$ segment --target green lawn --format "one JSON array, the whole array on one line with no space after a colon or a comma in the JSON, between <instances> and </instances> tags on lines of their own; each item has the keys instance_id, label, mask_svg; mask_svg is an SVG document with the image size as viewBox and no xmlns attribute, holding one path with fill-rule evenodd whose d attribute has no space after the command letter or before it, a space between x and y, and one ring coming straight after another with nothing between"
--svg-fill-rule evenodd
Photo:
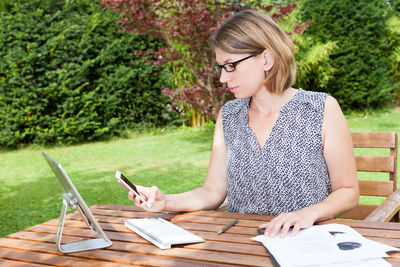
<instances>
[{"instance_id":1,"label":"green lawn","mask_svg":"<svg viewBox=\"0 0 400 267\"><path fill-rule=\"evenodd\" d=\"M62 202L61 198L63 191L41 154L43 150L61 164L64 168L88 205L100 203L123 204L131 204L127 197L127 191L119 185L114 177L115 170L119 169L138 184L147 185L158 185L165 193L182 192L201 185L206 173L211 149L213 130L211 126L204 129L180 128L144 134L132 134L129 138L65 147L41 147L33 146L16 151L0 152L0 237L5 235L31 226L58 217ZM368 116L362 116L352 115L348 116L349 125L352 131L395 131L400 133L400 109L383 112L378 112Z\"/></svg>"}]
</instances>

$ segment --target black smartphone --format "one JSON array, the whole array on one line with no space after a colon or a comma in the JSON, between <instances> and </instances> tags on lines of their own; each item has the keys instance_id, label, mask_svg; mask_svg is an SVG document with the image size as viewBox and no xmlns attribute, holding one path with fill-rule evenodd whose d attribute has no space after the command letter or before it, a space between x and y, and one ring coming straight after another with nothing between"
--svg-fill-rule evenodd
<instances>
[{"instance_id":1,"label":"black smartphone","mask_svg":"<svg viewBox=\"0 0 400 267\"><path fill-rule=\"evenodd\" d=\"M140 194L137 189L135 185L126 177L119 171L117 170L115 174L115 177L123 184L133 192L149 209L151 206Z\"/></svg>"}]
</instances>

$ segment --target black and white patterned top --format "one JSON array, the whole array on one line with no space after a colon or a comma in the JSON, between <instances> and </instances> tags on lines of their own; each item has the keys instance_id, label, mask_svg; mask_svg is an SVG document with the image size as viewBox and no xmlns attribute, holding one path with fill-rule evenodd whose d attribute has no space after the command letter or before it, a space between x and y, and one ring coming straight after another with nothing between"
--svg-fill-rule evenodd
<instances>
[{"instance_id":1,"label":"black and white patterned top","mask_svg":"<svg viewBox=\"0 0 400 267\"><path fill-rule=\"evenodd\" d=\"M295 211L323 201L331 192L331 186L326 164L323 154L322 139L322 125L325 103L327 94L308 91L299 89L291 100L281 108L278 118L263 148L260 149L255 136L248 122L248 114L250 98L232 100L225 104L222 111L223 128L227 154L226 166L227 186L227 210L233 212L278 215L279 213Z\"/></svg>"}]
</instances>

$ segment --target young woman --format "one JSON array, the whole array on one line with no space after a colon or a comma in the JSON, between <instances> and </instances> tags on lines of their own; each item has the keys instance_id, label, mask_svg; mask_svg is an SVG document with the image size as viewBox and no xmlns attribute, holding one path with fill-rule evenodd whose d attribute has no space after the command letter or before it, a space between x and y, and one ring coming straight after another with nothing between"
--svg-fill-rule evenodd
<instances>
[{"instance_id":1,"label":"young woman","mask_svg":"<svg viewBox=\"0 0 400 267\"><path fill-rule=\"evenodd\" d=\"M233 212L277 215L274 219L260 226L265 229L265 235L274 236L280 231L282 237L292 228L291 234L295 235L300 229L312 226L315 222L337 216L351 209L357 204L359 196L351 136L344 116L336 100L327 94L292 88L295 78L294 46L289 36L268 16L256 11L243 11L233 16L224 23L212 40L215 50L217 64L216 69L220 74L220 82L225 83L237 99L226 103L220 112L216 123L211 157L206 178L202 187L179 194L164 194L156 187L138 187L140 193L152 206L148 208L130 192L129 197L137 205L149 211L190 211L216 208L227 198L227 210Z\"/></svg>"}]
</instances>

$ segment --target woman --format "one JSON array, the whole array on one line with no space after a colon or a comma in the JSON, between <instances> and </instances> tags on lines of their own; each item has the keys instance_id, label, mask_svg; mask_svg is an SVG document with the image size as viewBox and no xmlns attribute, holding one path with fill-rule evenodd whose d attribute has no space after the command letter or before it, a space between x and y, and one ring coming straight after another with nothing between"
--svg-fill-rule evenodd
<instances>
[{"instance_id":1,"label":"woman","mask_svg":"<svg viewBox=\"0 0 400 267\"><path fill-rule=\"evenodd\" d=\"M147 188L138 186L139 192L152 206L148 208L130 192L128 197L147 211L190 211L217 208L227 196L227 210L233 212L265 214L277 215L268 223L262 224L259 228L265 228L265 234L271 236L279 234L284 237L291 228L291 235L295 235L300 229L312 226L315 222L337 216L352 208L357 204L359 196L351 137L345 118L336 100L327 94L295 89L291 87L295 80L294 46L289 36L269 17L257 11L243 11L233 16L224 23L212 40L215 50L217 64L216 69L220 74L220 82L225 83L237 99L226 103L219 113L215 128L211 157L206 178L202 187L179 194L164 194L156 187Z\"/></svg>"}]
</instances>

